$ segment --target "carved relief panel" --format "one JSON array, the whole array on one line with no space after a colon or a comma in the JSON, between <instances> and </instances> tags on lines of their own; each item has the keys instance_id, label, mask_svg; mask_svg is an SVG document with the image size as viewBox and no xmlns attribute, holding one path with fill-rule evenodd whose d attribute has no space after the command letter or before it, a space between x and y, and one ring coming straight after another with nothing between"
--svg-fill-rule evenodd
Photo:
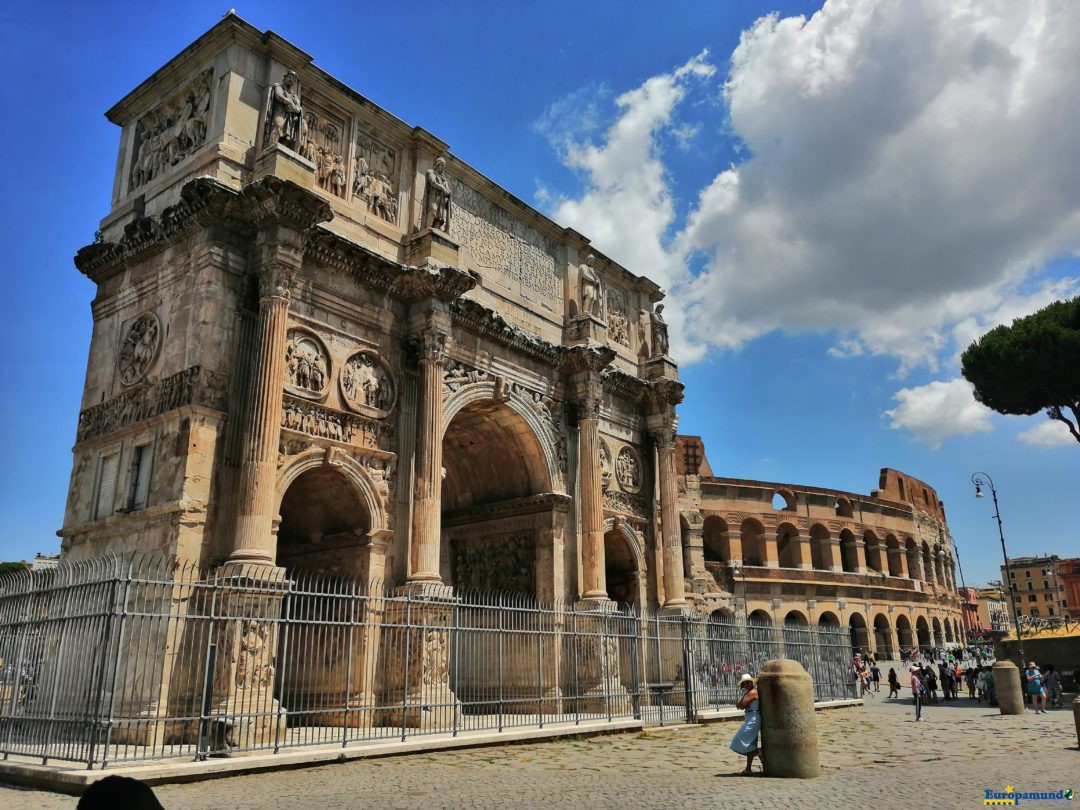
<instances>
[{"instance_id":1,"label":"carved relief panel","mask_svg":"<svg viewBox=\"0 0 1080 810\"><path fill-rule=\"evenodd\" d=\"M310 399L323 399L327 391L330 372L330 365L327 351L320 340L313 334L303 330L293 329L289 331L285 358L286 362L285 385L287 390L296 395Z\"/></svg>"},{"instance_id":2,"label":"carved relief panel","mask_svg":"<svg viewBox=\"0 0 1080 810\"><path fill-rule=\"evenodd\" d=\"M347 170L345 164L346 125L343 118L330 112L327 108L309 96L304 99L299 153L314 164L317 185L324 190L342 198L346 196Z\"/></svg>"},{"instance_id":3,"label":"carved relief panel","mask_svg":"<svg viewBox=\"0 0 1080 810\"><path fill-rule=\"evenodd\" d=\"M398 219L398 169L397 152L373 137L365 133L360 133L356 143L352 190L354 201L360 202L370 212L376 214L388 222L396 223Z\"/></svg>"},{"instance_id":4,"label":"carved relief panel","mask_svg":"<svg viewBox=\"0 0 1080 810\"><path fill-rule=\"evenodd\" d=\"M164 173L168 168L179 163L205 142L209 120L213 70L206 70L175 94L146 114L136 125L134 146L130 167L130 192Z\"/></svg>"},{"instance_id":5,"label":"carved relief panel","mask_svg":"<svg viewBox=\"0 0 1080 810\"><path fill-rule=\"evenodd\" d=\"M161 341L161 328L159 320L154 312L145 312L134 319L128 326L121 344L117 362L119 379L122 385L127 386L135 384L144 377L158 354Z\"/></svg>"},{"instance_id":6,"label":"carved relief panel","mask_svg":"<svg viewBox=\"0 0 1080 810\"><path fill-rule=\"evenodd\" d=\"M599 458L602 488L607 491L613 475L611 451L606 441L601 437L599 440Z\"/></svg>"},{"instance_id":7,"label":"carved relief panel","mask_svg":"<svg viewBox=\"0 0 1080 810\"><path fill-rule=\"evenodd\" d=\"M615 474L621 488L625 491L635 493L640 491L642 481L641 462L635 450L628 446L624 446L619 451L615 464Z\"/></svg>"},{"instance_id":8,"label":"carved relief panel","mask_svg":"<svg viewBox=\"0 0 1080 810\"><path fill-rule=\"evenodd\" d=\"M630 326L628 314L629 309L627 301L627 293L620 288L610 287L607 293L607 314L608 338L628 348L630 347Z\"/></svg>"},{"instance_id":9,"label":"carved relief panel","mask_svg":"<svg viewBox=\"0 0 1080 810\"><path fill-rule=\"evenodd\" d=\"M389 370L375 352L363 350L352 355L341 368L339 383L343 401L349 409L380 418L386 416L393 409L395 400L395 386Z\"/></svg>"},{"instance_id":10,"label":"carved relief panel","mask_svg":"<svg viewBox=\"0 0 1080 810\"><path fill-rule=\"evenodd\" d=\"M493 534L477 538L453 538L451 548L454 587L460 590L491 591L505 591L513 593L532 593L535 589L535 539L532 531L519 531L509 533Z\"/></svg>"}]
</instances>

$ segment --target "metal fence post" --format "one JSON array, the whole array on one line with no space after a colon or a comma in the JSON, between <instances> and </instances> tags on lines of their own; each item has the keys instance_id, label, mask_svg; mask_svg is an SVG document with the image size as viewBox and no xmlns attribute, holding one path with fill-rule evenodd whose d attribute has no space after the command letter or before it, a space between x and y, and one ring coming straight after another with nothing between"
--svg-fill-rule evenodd
<instances>
[{"instance_id":1,"label":"metal fence post","mask_svg":"<svg viewBox=\"0 0 1080 810\"><path fill-rule=\"evenodd\" d=\"M203 687L200 705L200 717L196 756L195 761L205 761L208 755L209 747L209 728L214 671L216 659L217 645L214 641L209 641L204 676Z\"/></svg>"},{"instance_id":2,"label":"metal fence post","mask_svg":"<svg viewBox=\"0 0 1080 810\"><path fill-rule=\"evenodd\" d=\"M634 615L634 620L632 624L632 631L629 636L631 670L632 706L632 714L634 719L638 720L642 719L641 703L639 647L638 635L641 629L638 615Z\"/></svg>"},{"instance_id":3,"label":"metal fence post","mask_svg":"<svg viewBox=\"0 0 1080 810\"><path fill-rule=\"evenodd\" d=\"M121 603L117 606L115 600L109 617L111 626L112 613L118 612L118 620L117 639L113 658L109 692L109 706L105 729L105 736L101 766L103 770L107 765L114 717L116 698L116 685L123 640L123 630L127 614L127 605L130 593L132 577L131 572L131 564L126 567L127 574L121 599ZM119 585L119 577L114 582L113 600Z\"/></svg>"},{"instance_id":4,"label":"metal fence post","mask_svg":"<svg viewBox=\"0 0 1080 810\"><path fill-rule=\"evenodd\" d=\"M691 668L692 656L690 647L691 641L688 631L690 621L684 614L680 619L682 639L683 674L684 688L684 700L686 723L693 723L696 719L696 713L694 703L694 692L692 684L693 673Z\"/></svg>"}]
</instances>

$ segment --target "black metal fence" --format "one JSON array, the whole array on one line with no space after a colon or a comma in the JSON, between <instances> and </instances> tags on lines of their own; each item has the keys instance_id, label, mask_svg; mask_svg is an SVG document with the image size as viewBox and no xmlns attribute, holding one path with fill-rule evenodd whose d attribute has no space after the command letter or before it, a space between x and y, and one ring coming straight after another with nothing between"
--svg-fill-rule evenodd
<instances>
[{"instance_id":1,"label":"black metal fence","mask_svg":"<svg viewBox=\"0 0 1080 810\"><path fill-rule=\"evenodd\" d=\"M850 638L840 627L774 626L757 620L709 619L701 613L642 610L611 604L544 604L527 595L454 592L446 587L388 589L344 579L265 568L221 568L209 573L158 558L103 558L84 564L0 577L0 754L106 766L112 762L175 757L201 758L228 753L316 745L348 746L427 734L453 735L631 719L646 723L695 722L705 711L731 706L738 698L737 680L771 658L794 658L811 674L817 701L855 697Z\"/></svg>"}]
</instances>

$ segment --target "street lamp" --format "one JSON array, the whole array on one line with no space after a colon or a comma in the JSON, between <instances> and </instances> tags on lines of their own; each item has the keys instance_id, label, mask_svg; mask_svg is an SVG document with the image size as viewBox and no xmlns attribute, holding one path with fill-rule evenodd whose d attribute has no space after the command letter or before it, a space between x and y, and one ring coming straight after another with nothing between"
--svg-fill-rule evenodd
<instances>
[{"instance_id":1,"label":"street lamp","mask_svg":"<svg viewBox=\"0 0 1080 810\"><path fill-rule=\"evenodd\" d=\"M1008 585L1007 595L1012 611L1017 634L1018 649L1021 665L1026 661L1022 641L1022 630L1020 625L1018 608L1016 603L1008 555L1007 555L996 489L990 476L983 472L976 472L971 476L971 480L975 487L975 498L983 498L982 486L989 486L995 508L995 517L998 526L1001 545L1005 566L1005 579Z\"/></svg>"}]
</instances>

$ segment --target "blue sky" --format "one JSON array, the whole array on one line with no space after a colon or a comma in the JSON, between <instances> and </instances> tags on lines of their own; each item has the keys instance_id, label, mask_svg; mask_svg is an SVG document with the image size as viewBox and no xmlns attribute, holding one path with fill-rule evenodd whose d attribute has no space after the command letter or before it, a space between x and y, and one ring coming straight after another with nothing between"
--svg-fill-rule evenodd
<instances>
[{"instance_id":1,"label":"blue sky","mask_svg":"<svg viewBox=\"0 0 1080 810\"><path fill-rule=\"evenodd\" d=\"M681 409L681 432L701 434L715 473L870 492L881 466L896 467L932 483L944 499L969 585L995 578L1000 561L990 503L973 500L970 473L986 469L997 482L1011 552L1079 554L1077 481L1080 447L1047 429L1044 418L1006 418L984 412L959 378L956 354L983 330L1079 290L1080 82L1078 8L977 0L944 4L912 0L826 3L550 3L260 3L235 9L255 26L272 29L314 55L317 64L398 116L447 140L454 154L543 211L590 236L600 249L666 285L688 397ZM0 399L2 558L15 559L57 549L89 335L92 288L70 261L108 209L119 131L102 117L106 109L220 18L227 5L146 3L56 3L0 9L0 62L10 78L0 235L6 248L8 312L0 327L13 353Z\"/></svg>"}]
</instances>

